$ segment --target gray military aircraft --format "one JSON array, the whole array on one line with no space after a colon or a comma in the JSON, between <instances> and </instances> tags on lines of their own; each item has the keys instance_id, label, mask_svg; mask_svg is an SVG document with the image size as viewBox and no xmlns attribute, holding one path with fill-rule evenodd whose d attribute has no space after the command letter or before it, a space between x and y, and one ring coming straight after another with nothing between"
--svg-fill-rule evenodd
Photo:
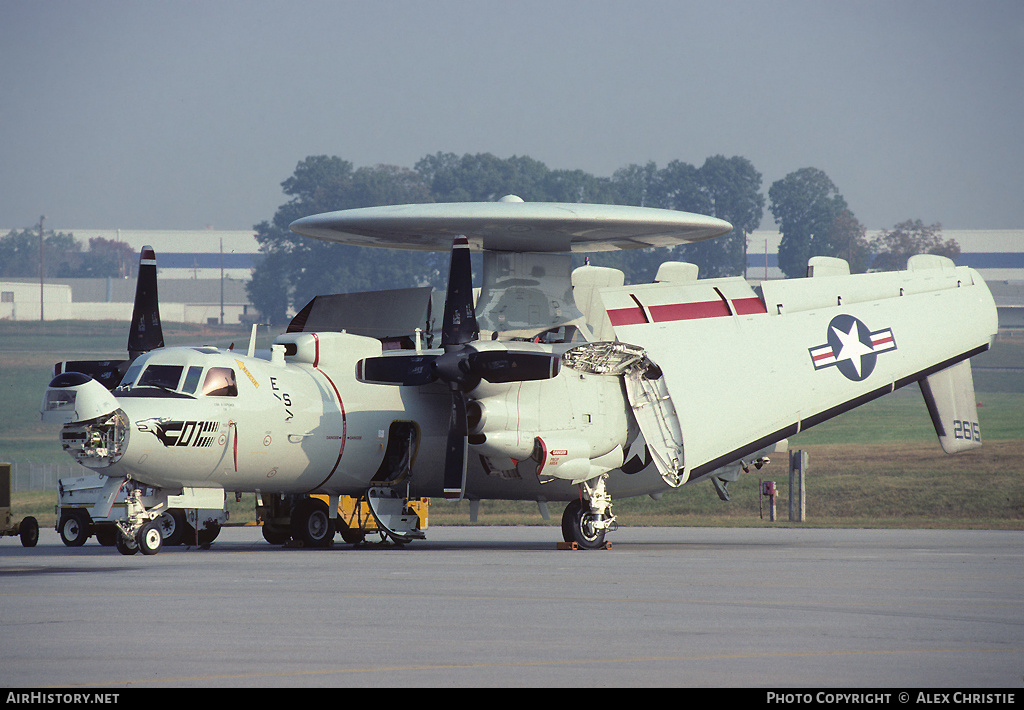
<instances>
[{"instance_id":1,"label":"gray military aircraft","mask_svg":"<svg viewBox=\"0 0 1024 710\"><path fill-rule=\"evenodd\" d=\"M821 256L810 259L807 278L763 282L754 289L742 277L699 279L693 264L664 263L654 283L626 285L621 271L587 265L570 272L570 253L663 246L713 238L732 229L722 220L688 213L639 207L524 202L510 195L499 202L405 205L339 211L300 219L290 228L308 237L353 244L424 250L451 249L450 274L440 326L440 347L422 347L425 327L396 342L351 331L318 330L308 307L287 332L275 338L268 358L209 347L158 348L136 357L113 392L83 373L63 373L51 381L42 405L43 420L63 423L61 444L77 461L108 476L109 496L147 486L174 493L187 486L287 494L327 494L329 505L307 497L292 510L293 535L310 545L328 544L335 535L338 496L366 498L382 526L402 541L422 536L406 502L416 496L479 500L494 499L563 502L562 539L586 548L599 548L616 525L612 498L661 493L707 480L727 499L727 485L794 434L911 383L919 383L943 450L953 453L981 445L969 359L989 348L997 330L996 308L979 273L932 254L912 257L905 271L851 275L846 261ZM122 528L122 553L160 551L154 522L161 508L135 504ZM483 251L483 287L474 304L470 251ZM351 315L373 320L377 311Z\"/></svg>"}]
</instances>

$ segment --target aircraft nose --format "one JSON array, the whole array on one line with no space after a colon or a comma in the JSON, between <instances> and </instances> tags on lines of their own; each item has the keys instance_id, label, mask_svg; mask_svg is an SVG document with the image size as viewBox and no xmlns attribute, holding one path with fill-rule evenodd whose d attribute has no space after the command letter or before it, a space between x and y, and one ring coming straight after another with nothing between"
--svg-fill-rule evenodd
<instances>
[{"instance_id":1,"label":"aircraft nose","mask_svg":"<svg viewBox=\"0 0 1024 710\"><path fill-rule=\"evenodd\" d=\"M49 384L44 396L41 408L41 420L48 423L61 423L82 422L109 415L118 409L118 402L110 392L98 382L89 376L79 372L65 372L53 378Z\"/></svg>"},{"instance_id":2,"label":"aircraft nose","mask_svg":"<svg viewBox=\"0 0 1024 710\"><path fill-rule=\"evenodd\" d=\"M78 462L90 468L104 468L117 462L123 455L128 443L129 426L127 417L119 407L116 398L101 384L87 375L69 371L52 379L42 400L41 417L44 422L64 424L60 435L63 449Z\"/></svg>"}]
</instances>

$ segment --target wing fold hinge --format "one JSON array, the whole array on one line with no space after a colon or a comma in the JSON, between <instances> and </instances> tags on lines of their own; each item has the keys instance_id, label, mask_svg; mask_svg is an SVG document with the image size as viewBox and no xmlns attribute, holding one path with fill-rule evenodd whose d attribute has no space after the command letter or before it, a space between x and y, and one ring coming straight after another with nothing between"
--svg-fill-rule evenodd
<instances>
[{"instance_id":1,"label":"wing fold hinge","mask_svg":"<svg viewBox=\"0 0 1024 710\"><path fill-rule=\"evenodd\" d=\"M687 475L684 469L684 456L683 439L678 415L661 368L649 359L644 348L621 342L598 342L575 347L562 355L564 366L588 373L623 377L626 393L638 425L660 474L670 486L677 487L686 482Z\"/></svg>"}]
</instances>

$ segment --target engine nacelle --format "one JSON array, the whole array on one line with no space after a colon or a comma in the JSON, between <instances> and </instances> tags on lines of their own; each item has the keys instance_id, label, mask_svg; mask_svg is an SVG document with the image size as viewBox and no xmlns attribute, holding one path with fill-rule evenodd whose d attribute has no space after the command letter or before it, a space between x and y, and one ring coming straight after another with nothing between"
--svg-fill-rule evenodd
<instances>
[{"instance_id":1,"label":"engine nacelle","mask_svg":"<svg viewBox=\"0 0 1024 710\"><path fill-rule=\"evenodd\" d=\"M586 439L575 437L561 437L557 436L549 438L539 436L535 438L532 457L538 464L537 475L541 478L552 477L577 483L588 480L621 466L625 460L621 446L617 446L607 453L591 458L591 443Z\"/></svg>"},{"instance_id":2,"label":"engine nacelle","mask_svg":"<svg viewBox=\"0 0 1024 710\"><path fill-rule=\"evenodd\" d=\"M589 479L623 465L623 448L628 440L629 427L626 402L622 389L621 379L572 371L566 368L557 378L535 382L526 382L513 388L502 387L471 400L467 406L470 450L493 460L511 459L519 463L532 459L541 478L556 478L577 482ZM485 393L482 387L474 392Z\"/></svg>"},{"instance_id":3,"label":"engine nacelle","mask_svg":"<svg viewBox=\"0 0 1024 710\"><path fill-rule=\"evenodd\" d=\"M495 432L489 432L485 435L480 434L470 435L469 442L471 449L475 452L489 458L508 458L520 461L530 458L534 451L534 439L528 435L513 431L499 431Z\"/></svg>"}]
</instances>

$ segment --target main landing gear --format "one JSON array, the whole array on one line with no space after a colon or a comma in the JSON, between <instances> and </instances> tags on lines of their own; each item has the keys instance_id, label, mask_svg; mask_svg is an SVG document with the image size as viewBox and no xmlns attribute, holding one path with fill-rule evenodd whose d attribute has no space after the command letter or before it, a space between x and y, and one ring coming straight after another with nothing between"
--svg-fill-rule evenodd
<instances>
[{"instance_id":1,"label":"main landing gear","mask_svg":"<svg viewBox=\"0 0 1024 710\"><path fill-rule=\"evenodd\" d=\"M563 539L566 543L574 543L579 547L585 549L597 549L605 547L605 537L606 533L617 529L616 518L611 512L611 498L606 489L605 482L608 474L604 474L579 485L581 494L580 499L570 501L563 512L561 523Z\"/></svg>"}]
</instances>

